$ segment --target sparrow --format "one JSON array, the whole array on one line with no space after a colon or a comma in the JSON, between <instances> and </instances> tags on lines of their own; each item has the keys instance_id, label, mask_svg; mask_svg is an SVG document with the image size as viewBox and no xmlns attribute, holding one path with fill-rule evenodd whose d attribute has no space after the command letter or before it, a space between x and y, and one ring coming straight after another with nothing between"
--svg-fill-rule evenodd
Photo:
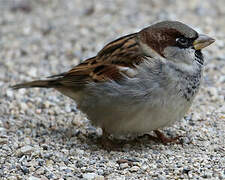
<instances>
[{"instance_id":1,"label":"sparrow","mask_svg":"<svg viewBox=\"0 0 225 180\"><path fill-rule=\"evenodd\" d=\"M182 119L189 109L197 93L201 83L204 58L201 50L216 41L207 35L199 34L193 29L185 24L177 21L162 21L149 26L136 33L130 34L119 38L109 43L100 50L95 57L87 59L67 72L51 76L45 79L22 83L11 87L15 89L40 87L38 88L53 88L76 101L78 108L87 115L88 118L94 126L102 128L104 137L110 134L118 135L125 134L144 134L154 130L158 139L164 143L175 141L178 138L167 138L159 129L170 125L175 122Z\"/></svg>"}]
</instances>

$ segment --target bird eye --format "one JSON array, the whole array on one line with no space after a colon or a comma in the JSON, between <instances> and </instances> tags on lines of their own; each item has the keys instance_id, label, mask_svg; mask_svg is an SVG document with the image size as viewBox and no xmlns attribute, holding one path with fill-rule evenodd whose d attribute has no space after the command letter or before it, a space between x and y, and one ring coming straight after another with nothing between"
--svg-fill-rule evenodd
<instances>
[{"instance_id":1,"label":"bird eye","mask_svg":"<svg viewBox=\"0 0 225 180\"><path fill-rule=\"evenodd\" d=\"M189 42L188 39L187 39L183 37L179 37L181 38L177 38L176 41L179 45L183 46L187 46Z\"/></svg>"}]
</instances>

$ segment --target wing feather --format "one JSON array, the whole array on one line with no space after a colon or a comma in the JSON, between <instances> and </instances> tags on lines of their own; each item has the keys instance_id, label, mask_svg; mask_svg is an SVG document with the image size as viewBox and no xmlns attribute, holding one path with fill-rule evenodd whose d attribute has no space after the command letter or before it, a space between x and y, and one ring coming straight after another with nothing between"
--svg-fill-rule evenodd
<instances>
[{"instance_id":1,"label":"wing feather","mask_svg":"<svg viewBox=\"0 0 225 180\"><path fill-rule=\"evenodd\" d=\"M124 71L123 67L135 69L137 64L139 64L144 61L144 58L139 47L137 39L137 33L131 34L120 38L108 44L94 57L86 60L80 64L76 66L69 71L65 73L63 73L63 77L59 78L60 83L70 86L76 84L85 84L89 82L103 82L109 80L113 80L117 81L122 79L124 76ZM121 74L121 69L123 71Z\"/></svg>"}]
</instances>

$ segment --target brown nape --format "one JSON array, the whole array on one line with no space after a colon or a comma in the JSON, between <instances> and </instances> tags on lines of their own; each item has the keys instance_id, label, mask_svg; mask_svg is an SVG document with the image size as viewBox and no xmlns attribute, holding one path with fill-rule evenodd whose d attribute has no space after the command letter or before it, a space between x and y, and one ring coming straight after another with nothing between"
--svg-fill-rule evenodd
<instances>
[{"instance_id":1,"label":"brown nape","mask_svg":"<svg viewBox=\"0 0 225 180\"><path fill-rule=\"evenodd\" d=\"M155 29L150 28L146 28L139 32L139 38L142 42L146 44L162 56L164 57L163 52L166 47L171 46L175 46L176 44L176 38L177 38L183 35L178 31L178 30L170 28L171 29L163 28L153 28Z\"/></svg>"}]
</instances>

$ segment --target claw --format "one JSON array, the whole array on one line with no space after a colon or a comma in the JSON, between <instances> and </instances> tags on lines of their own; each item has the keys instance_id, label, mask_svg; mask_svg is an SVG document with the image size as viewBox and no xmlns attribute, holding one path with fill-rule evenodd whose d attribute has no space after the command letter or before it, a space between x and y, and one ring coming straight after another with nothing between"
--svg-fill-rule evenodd
<instances>
[{"instance_id":1,"label":"claw","mask_svg":"<svg viewBox=\"0 0 225 180\"><path fill-rule=\"evenodd\" d=\"M146 138L147 136L148 140L152 140L156 142L160 142L164 144L172 143L179 144L183 144L181 140L179 139L183 136L178 136L174 138L170 138L166 137L163 133L158 130L153 131L155 132L156 136L154 136L149 134L145 134L142 136L138 137L138 139L145 138Z\"/></svg>"},{"instance_id":2,"label":"claw","mask_svg":"<svg viewBox=\"0 0 225 180\"><path fill-rule=\"evenodd\" d=\"M183 142L179 139L183 136L177 136L173 138L169 138L164 135L163 133L158 130L154 130L154 131L157 136L158 140L160 140L163 144L172 143L179 144L183 144Z\"/></svg>"}]
</instances>

